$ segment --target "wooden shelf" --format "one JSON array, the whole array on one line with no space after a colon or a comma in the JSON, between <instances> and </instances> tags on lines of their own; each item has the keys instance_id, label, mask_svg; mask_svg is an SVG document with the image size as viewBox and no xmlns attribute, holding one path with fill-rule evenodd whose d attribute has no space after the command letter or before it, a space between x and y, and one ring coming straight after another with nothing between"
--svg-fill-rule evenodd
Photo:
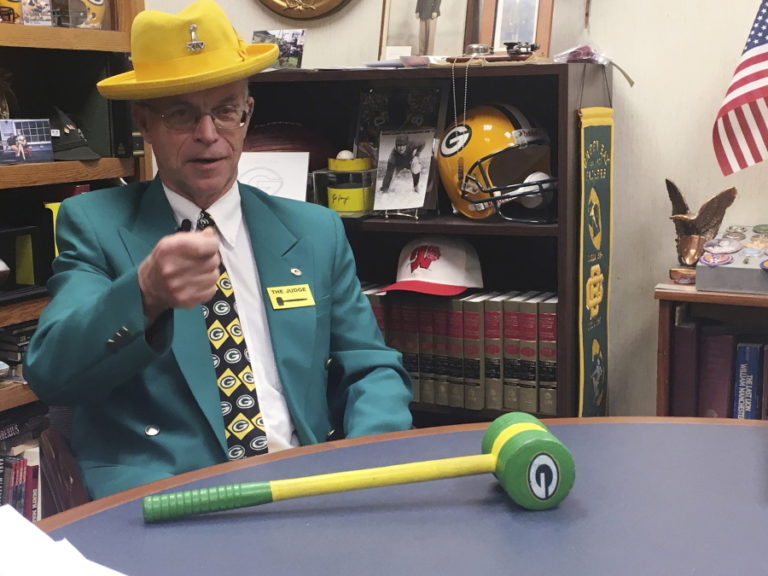
<instances>
[{"instance_id":1,"label":"wooden shelf","mask_svg":"<svg viewBox=\"0 0 768 576\"><path fill-rule=\"evenodd\" d=\"M36 298L2 305L2 320L0 320L0 328L36 319L48 303L49 297Z\"/></svg>"},{"instance_id":2,"label":"wooden shelf","mask_svg":"<svg viewBox=\"0 0 768 576\"><path fill-rule=\"evenodd\" d=\"M658 300L710 304L718 304L734 306L761 307L768 307L768 294L724 292L698 291L695 286L670 284L658 284L655 289L654 297Z\"/></svg>"},{"instance_id":3,"label":"wooden shelf","mask_svg":"<svg viewBox=\"0 0 768 576\"><path fill-rule=\"evenodd\" d=\"M16 382L8 384L0 384L0 412L37 401L38 400L27 384Z\"/></svg>"},{"instance_id":4,"label":"wooden shelf","mask_svg":"<svg viewBox=\"0 0 768 576\"><path fill-rule=\"evenodd\" d=\"M107 52L128 52L130 48L130 37L127 31L96 30L56 27L17 25L2 24L2 34L0 38L0 45L10 47L66 50L83 50Z\"/></svg>"},{"instance_id":5,"label":"wooden shelf","mask_svg":"<svg viewBox=\"0 0 768 576\"><path fill-rule=\"evenodd\" d=\"M358 229L365 232L398 232L418 234L438 234L487 235L553 237L558 237L559 228L557 224L524 224L499 220L482 221L478 222L452 215L441 215L424 217L418 220L401 217L394 217L386 218L378 217L355 219L344 219L345 226L349 229Z\"/></svg>"},{"instance_id":6,"label":"wooden shelf","mask_svg":"<svg viewBox=\"0 0 768 576\"><path fill-rule=\"evenodd\" d=\"M66 182L76 182L131 177L134 173L134 158L103 158L92 162L68 161L12 165L2 167L2 181L0 185L0 189L5 189L54 184Z\"/></svg>"}]
</instances>

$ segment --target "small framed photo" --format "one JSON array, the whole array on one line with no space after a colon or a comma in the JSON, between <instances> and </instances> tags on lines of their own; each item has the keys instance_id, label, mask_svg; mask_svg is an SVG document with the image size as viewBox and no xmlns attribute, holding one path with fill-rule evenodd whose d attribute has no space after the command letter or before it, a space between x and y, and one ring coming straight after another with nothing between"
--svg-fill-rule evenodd
<instances>
[{"instance_id":1,"label":"small framed photo","mask_svg":"<svg viewBox=\"0 0 768 576\"><path fill-rule=\"evenodd\" d=\"M445 56L454 56L463 54L465 27L467 19L467 0L384 0L379 56L379 60L386 60L401 56L426 56L430 55Z\"/></svg>"},{"instance_id":2,"label":"small framed photo","mask_svg":"<svg viewBox=\"0 0 768 576\"><path fill-rule=\"evenodd\" d=\"M494 51L506 52L505 42L519 42L539 45L538 55L548 56L550 43L554 0L468 0L465 44L481 43L491 46Z\"/></svg>"},{"instance_id":3,"label":"small framed photo","mask_svg":"<svg viewBox=\"0 0 768 576\"><path fill-rule=\"evenodd\" d=\"M51 0L21 0L22 23L26 25L53 26Z\"/></svg>"},{"instance_id":4,"label":"small framed photo","mask_svg":"<svg viewBox=\"0 0 768 576\"><path fill-rule=\"evenodd\" d=\"M433 127L419 130L396 132L383 131L380 135L377 168L377 183L373 208L376 211L415 209L424 207L427 200L427 193L429 189L432 154L435 132Z\"/></svg>"},{"instance_id":5,"label":"small framed photo","mask_svg":"<svg viewBox=\"0 0 768 576\"><path fill-rule=\"evenodd\" d=\"M303 55L306 29L287 29L285 30L262 30L253 32L252 43L256 44L261 43L273 43L278 45L279 51L278 61L274 65L275 68L301 68L301 64Z\"/></svg>"},{"instance_id":6,"label":"small framed photo","mask_svg":"<svg viewBox=\"0 0 768 576\"><path fill-rule=\"evenodd\" d=\"M0 119L0 165L31 163L54 162L52 143L50 121L46 119Z\"/></svg>"}]
</instances>

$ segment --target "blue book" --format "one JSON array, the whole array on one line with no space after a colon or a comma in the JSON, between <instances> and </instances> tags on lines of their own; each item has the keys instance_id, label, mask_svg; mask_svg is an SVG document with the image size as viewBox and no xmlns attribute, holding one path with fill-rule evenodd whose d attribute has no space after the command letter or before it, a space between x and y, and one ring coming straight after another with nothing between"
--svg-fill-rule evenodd
<instances>
[{"instance_id":1,"label":"blue book","mask_svg":"<svg viewBox=\"0 0 768 576\"><path fill-rule=\"evenodd\" d=\"M762 356L763 344L743 342L737 344L736 349L735 367L734 372L733 417L740 419L759 419L761 411L762 377Z\"/></svg>"}]
</instances>

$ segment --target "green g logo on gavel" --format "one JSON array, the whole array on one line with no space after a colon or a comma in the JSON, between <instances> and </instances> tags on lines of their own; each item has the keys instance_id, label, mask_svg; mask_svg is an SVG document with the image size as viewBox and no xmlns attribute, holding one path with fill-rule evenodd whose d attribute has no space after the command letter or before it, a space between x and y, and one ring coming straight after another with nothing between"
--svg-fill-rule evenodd
<instances>
[{"instance_id":1,"label":"green g logo on gavel","mask_svg":"<svg viewBox=\"0 0 768 576\"><path fill-rule=\"evenodd\" d=\"M252 482L149 496L143 499L143 515L146 523L157 522L185 516L258 505L293 498L486 473L493 473L511 499L521 507L532 510L548 509L557 505L567 496L575 481L575 466L570 452L537 418L525 413L512 412L504 415L493 421L485 431L482 441L482 454L396 465L267 482Z\"/></svg>"}]
</instances>

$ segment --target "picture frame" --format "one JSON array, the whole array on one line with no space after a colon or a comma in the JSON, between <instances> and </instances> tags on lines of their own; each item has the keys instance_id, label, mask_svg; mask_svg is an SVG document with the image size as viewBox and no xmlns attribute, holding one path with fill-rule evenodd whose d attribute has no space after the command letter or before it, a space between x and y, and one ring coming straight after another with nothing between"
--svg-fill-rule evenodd
<instances>
[{"instance_id":1,"label":"picture frame","mask_svg":"<svg viewBox=\"0 0 768 576\"><path fill-rule=\"evenodd\" d=\"M277 45L279 49L279 57L272 67L277 69L286 68L301 68L302 61L305 43L306 29L284 29L280 30L255 30L252 35L252 44L267 43L273 43Z\"/></svg>"},{"instance_id":2,"label":"picture frame","mask_svg":"<svg viewBox=\"0 0 768 576\"><path fill-rule=\"evenodd\" d=\"M467 19L467 0L384 0L382 12L382 23L380 35L379 60L388 60L403 56L454 56L462 54L464 49L465 26ZM438 16L432 19L430 6L437 6Z\"/></svg>"},{"instance_id":3,"label":"picture frame","mask_svg":"<svg viewBox=\"0 0 768 576\"><path fill-rule=\"evenodd\" d=\"M539 46L538 55L549 56L552 28L554 0L468 0L464 42L465 46L472 44L484 44L490 46L494 52L506 52L505 42L515 41L535 43ZM513 17L519 14L519 18Z\"/></svg>"},{"instance_id":4,"label":"picture frame","mask_svg":"<svg viewBox=\"0 0 768 576\"><path fill-rule=\"evenodd\" d=\"M396 131L381 131L380 136L377 164L377 180L373 206L374 211L410 210L428 207L428 193L431 187L430 174L433 170L433 145L436 131L434 127L424 127L418 130Z\"/></svg>"}]
</instances>

